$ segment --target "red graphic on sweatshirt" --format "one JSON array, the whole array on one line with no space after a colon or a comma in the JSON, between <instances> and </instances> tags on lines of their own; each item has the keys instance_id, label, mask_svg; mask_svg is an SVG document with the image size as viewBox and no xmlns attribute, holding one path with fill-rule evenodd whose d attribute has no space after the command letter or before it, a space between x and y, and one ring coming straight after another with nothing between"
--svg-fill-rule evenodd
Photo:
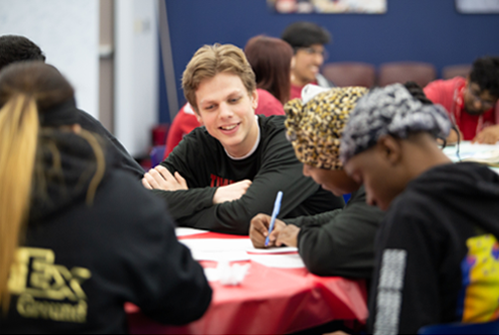
<instances>
[{"instance_id":1,"label":"red graphic on sweatshirt","mask_svg":"<svg viewBox=\"0 0 499 335\"><path fill-rule=\"evenodd\" d=\"M234 181L211 174L211 185L209 186L213 187L226 186L234 183Z\"/></svg>"}]
</instances>

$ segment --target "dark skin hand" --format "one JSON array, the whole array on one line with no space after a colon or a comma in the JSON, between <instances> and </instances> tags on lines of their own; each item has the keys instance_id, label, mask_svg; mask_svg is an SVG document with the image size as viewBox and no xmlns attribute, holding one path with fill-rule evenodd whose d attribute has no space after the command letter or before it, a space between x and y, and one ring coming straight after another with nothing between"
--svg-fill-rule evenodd
<instances>
[{"instance_id":1,"label":"dark skin hand","mask_svg":"<svg viewBox=\"0 0 499 335\"><path fill-rule=\"evenodd\" d=\"M271 218L268 214L258 214L251 220L250 224L249 235L254 247L257 248L265 248L265 240L268 234L268 229L270 224ZM277 245L275 243L277 239L279 232L287 226L282 220L276 219L274 224L274 228L269 237L269 245L266 247L274 247Z\"/></svg>"},{"instance_id":2,"label":"dark skin hand","mask_svg":"<svg viewBox=\"0 0 499 335\"><path fill-rule=\"evenodd\" d=\"M269 237L269 245L266 247L278 247L285 245L293 247L297 247L297 239L300 228L293 225L286 225L283 221L276 219L274 224L274 228ZM251 240L255 248L265 248L265 240L268 234L268 229L270 225L271 216L264 214L259 214L251 220L249 234Z\"/></svg>"}]
</instances>

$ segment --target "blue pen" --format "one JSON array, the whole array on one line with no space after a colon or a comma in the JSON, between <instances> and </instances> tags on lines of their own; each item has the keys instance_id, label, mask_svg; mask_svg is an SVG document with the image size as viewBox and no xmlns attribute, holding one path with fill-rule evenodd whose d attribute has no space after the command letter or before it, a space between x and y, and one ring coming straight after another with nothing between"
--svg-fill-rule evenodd
<instances>
[{"instance_id":1,"label":"blue pen","mask_svg":"<svg viewBox=\"0 0 499 335\"><path fill-rule=\"evenodd\" d=\"M275 221L276 218L280 210L281 202L283 194L284 193L280 190L277 194L271 218L268 234L265 241L265 246L268 246L269 242L269 237L274 227Z\"/></svg>"}]
</instances>

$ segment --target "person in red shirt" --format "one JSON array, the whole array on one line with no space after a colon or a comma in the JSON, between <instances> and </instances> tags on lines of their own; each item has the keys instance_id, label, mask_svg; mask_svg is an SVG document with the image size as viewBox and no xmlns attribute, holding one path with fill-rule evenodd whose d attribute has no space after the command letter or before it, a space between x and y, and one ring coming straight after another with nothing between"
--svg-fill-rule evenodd
<instances>
[{"instance_id":1,"label":"person in red shirt","mask_svg":"<svg viewBox=\"0 0 499 335\"><path fill-rule=\"evenodd\" d=\"M446 140L449 142L455 142L459 140L465 140L479 143L494 144L499 140L499 57L485 57L475 60L471 72L466 78L458 77L447 80L437 80L430 83L424 88L424 92L429 99L434 103L441 104L447 111L452 121L457 127L459 135L454 129Z\"/></svg>"},{"instance_id":2,"label":"person in red shirt","mask_svg":"<svg viewBox=\"0 0 499 335\"><path fill-rule=\"evenodd\" d=\"M293 48L294 52L291 68L291 80L290 99L301 98L301 91L304 86L308 84L313 84L328 88L336 86L319 73L321 67L327 57L327 53L324 46L331 41L330 33L325 29L312 22L295 22L287 27L282 33L281 38L289 44Z\"/></svg>"}]
</instances>

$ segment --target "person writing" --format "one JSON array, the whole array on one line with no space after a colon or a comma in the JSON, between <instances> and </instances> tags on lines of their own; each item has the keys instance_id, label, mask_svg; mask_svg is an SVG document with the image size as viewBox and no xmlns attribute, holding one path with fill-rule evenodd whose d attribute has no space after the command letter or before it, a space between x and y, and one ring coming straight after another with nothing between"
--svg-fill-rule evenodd
<instances>
[{"instance_id":1,"label":"person writing","mask_svg":"<svg viewBox=\"0 0 499 335\"><path fill-rule=\"evenodd\" d=\"M78 123L81 117L75 104L73 88L55 68L40 62L18 62L5 67L0 74L0 306L0 328L2 333L127 333L124 302L131 302L140 307L142 312L160 322L170 324L184 324L200 318L209 306L212 292L201 267L192 257L188 249L177 241L172 221L163 202L148 192L128 173L117 167L117 158L107 154L99 136L83 129Z\"/></svg>"},{"instance_id":2,"label":"person writing","mask_svg":"<svg viewBox=\"0 0 499 335\"><path fill-rule=\"evenodd\" d=\"M259 103L254 74L242 50L230 44L222 45L203 46L194 55L183 74L182 84L186 98L204 124L187 135L184 139L160 165L146 173L142 183L147 188L152 189L168 203L171 215L180 225L229 233L247 235L251 218L261 212L268 213L272 211L275 196L279 190L284 193L279 218L316 214L344 206L343 200L323 190L311 180L301 175L301 165L294 155L293 148L285 137L284 116L271 116L255 115L254 111Z\"/></svg>"},{"instance_id":3,"label":"person writing","mask_svg":"<svg viewBox=\"0 0 499 335\"><path fill-rule=\"evenodd\" d=\"M424 93L433 103L442 105L447 111L452 121L458 127L457 132L452 129L447 140L450 144L459 140L471 141L479 143L494 144L499 140L499 57L482 57L474 61L470 74L466 78L458 77L447 80L437 80L428 84L424 89Z\"/></svg>"},{"instance_id":4,"label":"person writing","mask_svg":"<svg viewBox=\"0 0 499 335\"><path fill-rule=\"evenodd\" d=\"M298 247L298 251L308 270L315 274L325 276L342 276L356 278L370 278L374 267L374 241L376 232L384 213L377 208L366 204L364 188L348 176L344 171L339 156L339 148L342 131L358 99L366 93L367 89L360 87L332 88L328 90L309 85L305 87L303 99L296 99L285 104L287 135L294 147L296 156L303 164L303 174L312 178L318 185L338 196L352 192L351 198L344 209L339 209L311 216L302 216L295 218L276 220L273 231L269 234L270 215L260 213L251 220L250 237L254 247L264 247L264 240L268 237L270 247L284 245Z\"/></svg>"},{"instance_id":5,"label":"person writing","mask_svg":"<svg viewBox=\"0 0 499 335\"><path fill-rule=\"evenodd\" d=\"M420 92L417 99L402 85L396 84L373 90L359 100L347 123L341 140L340 155L346 173L358 183L364 183L367 203L387 212L377 235L375 269L370 293L368 333L379 334L417 333L421 327L433 324L457 322L469 323L496 320L499 315L499 261L497 256L499 231L499 176L487 167L474 163L452 163L437 145L437 138L446 139L452 126L443 106L433 104Z\"/></svg>"}]
</instances>

